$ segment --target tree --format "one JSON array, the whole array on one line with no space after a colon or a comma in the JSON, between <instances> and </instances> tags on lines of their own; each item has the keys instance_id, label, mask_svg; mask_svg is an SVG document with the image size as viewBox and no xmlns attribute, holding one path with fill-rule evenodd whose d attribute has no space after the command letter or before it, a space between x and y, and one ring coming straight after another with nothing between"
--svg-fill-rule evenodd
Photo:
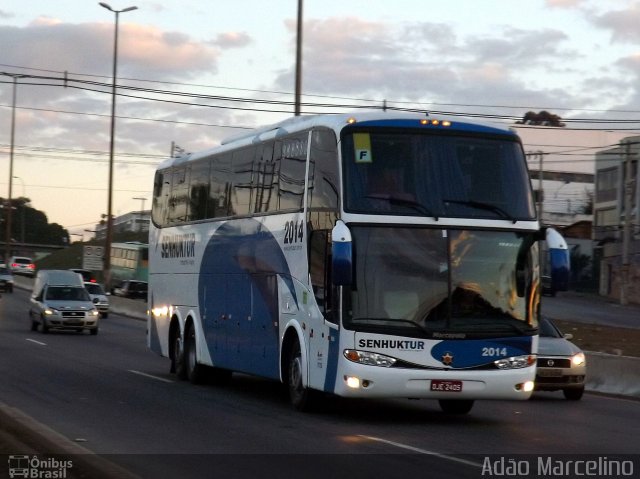
<instances>
[{"instance_id":1,"label":"tree","mask_svg":"<svg viewBox=\"0 0 640 479\"><path fill-rule=\"evenodd\" d=\"M56 223L49 223L45 213L29 206L30 199L25 197L18 197L11 200L12 215L11 232L11 237L14 242L22 242L24 233L24 242L33 244L66 245L69 243L69 233L64 227ZM2 218L0 225L0 241L6 242L6 227L4 221L7 214L3 211L0 214ZM0 197L0 202L3 206L3 210L8 207L6 199Z\"/></svg>"},{"instance_id":2,"label":"tree","mask_svg":"<svg viewBox=\"0 0 640 479\"><path fill-rule=\"evenodd\" d=\"M561 121L561 117L555 114L543 110L538 113L532 111L528 111L524 116L522 120L517 121L516 124L534 125L541 126L561 127L565 127L567 125Z\"/></svg>"}]
</instances>

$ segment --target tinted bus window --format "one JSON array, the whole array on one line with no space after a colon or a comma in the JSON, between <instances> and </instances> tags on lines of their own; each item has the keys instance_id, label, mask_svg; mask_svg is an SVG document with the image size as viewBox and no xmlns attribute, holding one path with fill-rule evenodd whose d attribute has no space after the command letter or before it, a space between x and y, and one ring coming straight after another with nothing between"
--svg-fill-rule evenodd
<instances>
[{"instance_id":1,"label":"tinted bus window","mask_svg":"<svg viewBox=\"0 0 640 479\"><path fill-rule=\"evenodd\" d=\"M189 189L189 220L192 221L207 219L207 207L209 195L210 162L206 160L195 163L191 166L191 171Z\"/></svg>"},{"instance_id":2,"label":"tinted bus window","mask_svg":"<svg viewBox=\"0 0 640 479\"><path fill-rule=\"evenodd\" d=\"M210 181L209 200L207 210L207 217L212 218L225 217L231 214L229 210L230 200L231 164L231 154L214 157L211 162L211 172Z\"/></svg>"},{"instance_id":3,"label":"tinted bus window","mask_svg":"<svg viewBox=\"0 0 640 479\"><path fill-rule=\"evenodd\" d=\"M252 212L251 202L252 173L255 148L252 147L243 149L233 153L232 165L233 167L233 192L231 198L231 202L232 210L234 215L246 215Z\"/></svg>"},{"instance_id":4,"label":"tinted bus window","mask_svg":"<svg viewBox=\"0 0 640 479\"><path fill-rule=\"evenodd\" d=\"M168 204L169 206L168 219L171 224L181 223L187 220L189 200L189 193L188 189L189 185L188 174L189 170L185 167L174 168L172 174L171 191Z\"/></svg>"},{"instance_id":5,"label":"tinted bus window","mask_svg":"<svg viewBox=\"0 0 640 479\"><path fill-rule=\"evenodd\" d=\"M308 132L303 132L299 134L283 140L281 146L281 160L279 178L279 210L301 210L303 205L306 163L307 144Z\"/></svg>"}]
</instances>

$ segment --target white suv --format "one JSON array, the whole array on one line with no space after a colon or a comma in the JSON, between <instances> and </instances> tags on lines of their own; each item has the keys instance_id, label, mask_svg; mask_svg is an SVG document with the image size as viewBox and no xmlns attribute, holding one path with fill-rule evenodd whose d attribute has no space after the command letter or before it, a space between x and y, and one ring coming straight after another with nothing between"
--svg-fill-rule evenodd
<instances>
[{"instance_id":1,"label":"white suv","mask_svg":"<svg viewBox=\"0 0 640 479\"><path fill-rule=\"evenodd\" d=\"M18 274L30 276L34 276L35 272L35 266L32 259L33 258L17 256L12 256L7 265L14 274Z\"/></svg>"}]
</instances>

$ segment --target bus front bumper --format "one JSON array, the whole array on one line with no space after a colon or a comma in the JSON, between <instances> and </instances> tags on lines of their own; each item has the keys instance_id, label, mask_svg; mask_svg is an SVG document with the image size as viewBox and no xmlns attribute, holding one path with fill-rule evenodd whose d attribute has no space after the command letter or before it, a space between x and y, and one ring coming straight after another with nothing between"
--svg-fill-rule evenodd
<instances>
[{"instance_id":1,"label":"bus front bumper","mask_svg":"<svg viewBox=\"0 0 640 479\"><path fill-rule=\"evenodd\" d=\"M535 366L509 370L477 370L471 371L386 368L343 363L342 371L336 378L334 393L340 396L359 398L418 398L441 399L499 399L526 400L531 396L534 386Z\"/></svg>"}]
</instances>

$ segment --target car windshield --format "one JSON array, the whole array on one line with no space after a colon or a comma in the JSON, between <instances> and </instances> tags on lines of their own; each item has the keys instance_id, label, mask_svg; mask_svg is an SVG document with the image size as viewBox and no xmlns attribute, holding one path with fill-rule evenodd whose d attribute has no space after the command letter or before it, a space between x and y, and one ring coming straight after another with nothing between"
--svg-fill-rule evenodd
<instances>
[{"instance_id":1,"label":"car windshield","mask_svg":"<svg viewBox=\"0 0 640 479\"><path fill-rule=\"evenodd\" d=\"M96 295L103 295L105 294L103 289L99 284L95 283L89 283L84 285L87 291L91 294Z\"/></svg>"},{"instance_id":2,"label":"car windshield","mask_svg":"<svg viewBox=\"0 0 640 479\"><path fill-rule=\"evenodd\" d=\"M539 333L541 337L562 338L563 336L554 324L549 320L543 317L540 322L540 331Z\"/></svg>"},{"instance_id":3,"label":"car windshield","mask_svg":"<svg viewBox=\"0 0 640 479\"><path fill-rule=\"evenodd\" d=\"M58 286L48 287L45 299L49 300L58 301L91 301L88 293L84 288L76 287Z\"/></svg>"}]
</instances>

